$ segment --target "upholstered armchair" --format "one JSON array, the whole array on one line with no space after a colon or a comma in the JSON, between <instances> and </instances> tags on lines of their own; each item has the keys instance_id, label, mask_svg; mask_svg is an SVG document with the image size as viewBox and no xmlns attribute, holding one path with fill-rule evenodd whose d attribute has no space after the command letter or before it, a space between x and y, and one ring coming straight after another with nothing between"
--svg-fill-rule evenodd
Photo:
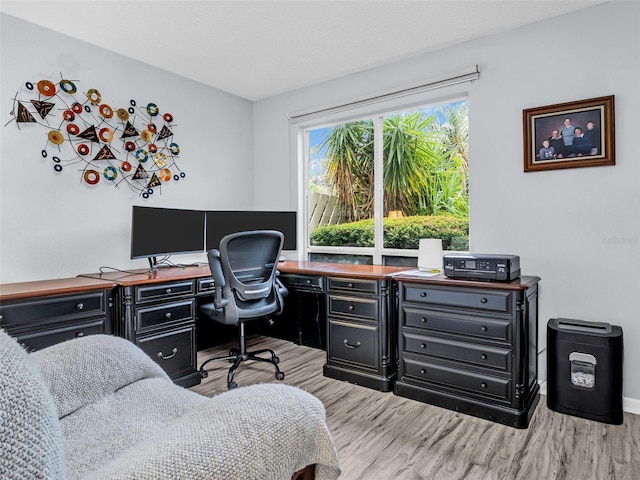
<instances>
[{"instance_id":1,"label":"upholstered armchair","mask_svg":"<svg viewBox=\"0 0 640 480\"><path fill-rule=\"evenodd\" d=\"M75 479L196 480L289 480L293 478L337 479L340 472L335 449L325 422L325 409L318 399L300 389L286 385L262 384L238 388L209 398L175 385L158 365L131 342L114 336L98 335L72 340L29 354L15 341L0 329L0 477L4 480L44 479L49 480Z\"/></svg>"}]
</instances>

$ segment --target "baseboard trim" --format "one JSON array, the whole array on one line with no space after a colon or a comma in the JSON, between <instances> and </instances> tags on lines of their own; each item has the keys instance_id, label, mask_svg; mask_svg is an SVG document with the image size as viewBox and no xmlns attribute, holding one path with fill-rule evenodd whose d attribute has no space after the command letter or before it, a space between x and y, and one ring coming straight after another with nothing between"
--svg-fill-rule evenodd
<instances>
[{"instance_id":1,"label":"baseboard trim","mask_svg":"<svg viewBox=\"0 0 640 480\"><path fill-rule=\"evenodd\" d=\"M638 399L627 397L623 397L623 411L628 413L640 415L640 399ZM547 395L547 384L546 380L539 382L540 392L541 395Z\"/></svg>"}]
</instances>

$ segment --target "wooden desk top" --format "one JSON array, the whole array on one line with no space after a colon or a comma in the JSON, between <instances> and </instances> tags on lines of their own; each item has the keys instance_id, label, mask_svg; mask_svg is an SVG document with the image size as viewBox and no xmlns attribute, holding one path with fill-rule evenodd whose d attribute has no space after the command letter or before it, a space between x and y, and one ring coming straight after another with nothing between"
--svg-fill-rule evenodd
<instances>
[{"instance_id":1,"label":"wooden desk top","mask_svg":"<svg viewBox=\"0 0 640 480\"><path fill-rule=\"evenodd\" d=\"M409 271L402 272L394 276L394 279L400 282L413 282L431 285L442 285L446 286L450 285L457 286L479 288L485 288L509 290L525 290L539 282L541 278L534 276L522 276L510 282L502 282L483 280L456 279L447 277L443 274L439 274L432 276L428 276L420 275L414 268Z\"/></svg>"},{"instance_id":2,"label":"wooden desk top","mask_svg":"<svg viewBox=\"0 0 640 480\"><path fill-rule=\"evenodd\" d=\"M204 264L199 266L173 267L164 267L151 271L147 269L134 270L125 272L121 271L98 273L83 274L82 277L111 281L118 285L125 286L130 286L143 285L172 281L199 278L212 276L208 265Z\"/></svg>"},{"instance_id":3,"label":"wooden desk top","mask_svg":"<svg viewBox=\"0 0 640 480\"><path fill-rule=\"evenodd\" d=\"M57 295L79 293L95 290L111 289L117 285L112 281L92 278L77 277L69 278L24 282L0 284L0 302L12 300L31 298L52 295Z\"/></svg>"},{"instance_id":4,"label":"wooden desk top","mask_svg":"<svg viewBox=\"0 0 640 480\"><path fill-rule=\"evenodd\" d=\"M392 277L393 275L412 269L407 267L403 267L371 265L344 264L325 262L289 261L278 263L278 269L281 273L302 274L311 274L335 276L356 276L361 278L384 279Z\"/></svg>"}]
</instances>

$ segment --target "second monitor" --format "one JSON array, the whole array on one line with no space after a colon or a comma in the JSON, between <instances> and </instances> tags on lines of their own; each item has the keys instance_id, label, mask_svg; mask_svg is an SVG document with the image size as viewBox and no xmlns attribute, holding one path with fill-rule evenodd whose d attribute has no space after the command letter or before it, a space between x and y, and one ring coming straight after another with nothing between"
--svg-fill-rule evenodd
<instances>
[{"instance_id":1,"label":"second monitor","mask_svg":"<svg viewBox=\"0 0 640 480\"><path fill-rule=\"evenodd\" d=\"M284 241L283 250L296 250L296 212L280 211L206 211L206 249L208 250L219 247L220 242L223 237L229 234L241 231L258 230L276 230L281 231L284 235Z\"/></svg>"}]
</instances>

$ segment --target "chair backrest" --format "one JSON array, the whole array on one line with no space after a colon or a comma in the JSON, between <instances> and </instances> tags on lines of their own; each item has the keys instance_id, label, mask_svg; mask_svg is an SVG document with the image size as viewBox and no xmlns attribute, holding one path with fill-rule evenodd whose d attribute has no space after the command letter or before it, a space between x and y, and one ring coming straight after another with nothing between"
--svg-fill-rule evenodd
<instances>
[{"instance_id":1,"label":"chair backrest","mask_svg":"<svg viewBox=\"0 0 640 480\"><path fill-rule=\"evenodd\" d=\"M258 230L234 233L226 236L221 240L219 252L221 264L225 282L223 289L223 296L236 304L230 310L237 309L238 318L258 317L274 313L279 313L282 309L282 297L276 277L278 260L280 256L285 235L278 231L270 230Z\"/></svg>"}]
</instances>

